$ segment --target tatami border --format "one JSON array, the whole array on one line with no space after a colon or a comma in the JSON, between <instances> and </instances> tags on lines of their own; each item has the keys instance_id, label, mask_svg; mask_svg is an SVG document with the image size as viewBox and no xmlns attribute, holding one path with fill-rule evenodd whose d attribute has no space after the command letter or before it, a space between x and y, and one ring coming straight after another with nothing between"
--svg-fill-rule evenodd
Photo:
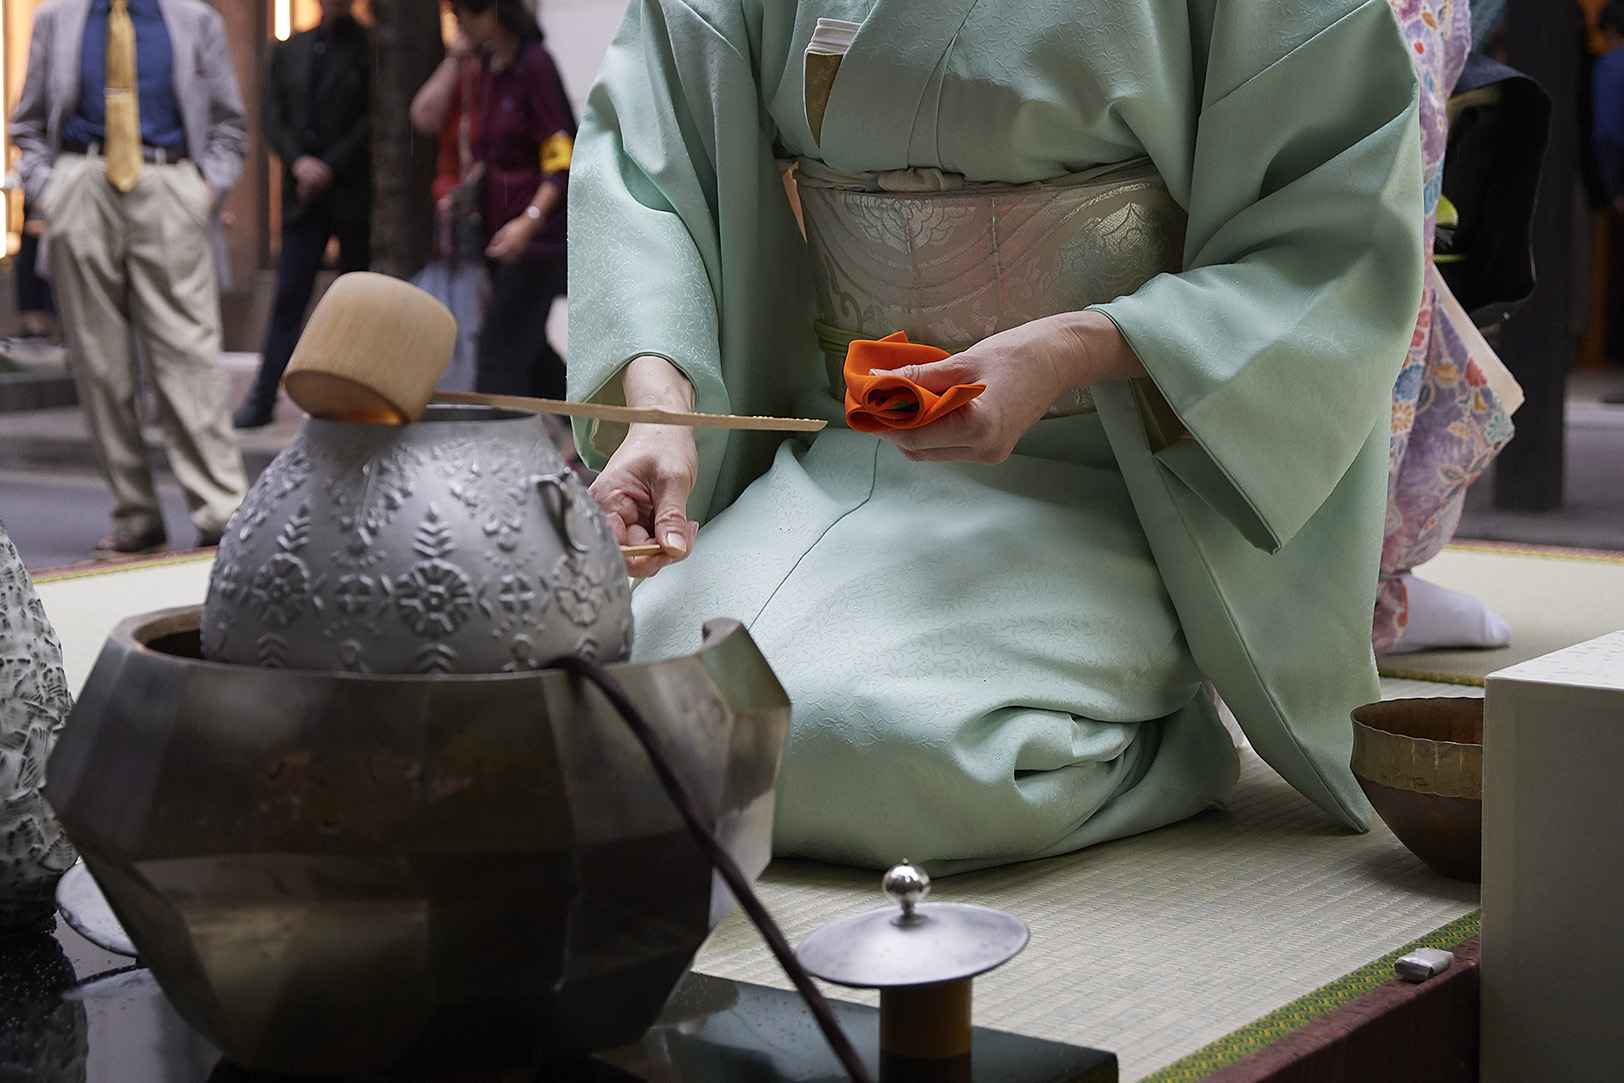
<instances>
[{"instance_id":1,"label":"tatami border","mask_svg":"<svg viewBox=\"0 0 1624 1083\"><path fill-rule=\"evenodd\" d=\"M213 547L204 549L182 550L164 554L111 559L103 561L87 561L29 573L30 577L36 584L58 582L151 567L161 567L213 560L217 552Z\"/></svg>"},{"instance_id":2,"label":"tatami border","mask_svg":"<svg viewBox=\"0 0 1624 1083\"><path fill-rule=\"evenodd\" d=\"M1480 934L1480 911L1475 910L1278 1009L1142 1079L1139 1083L1194 1083L1289 1034L1308 1023L1394 979L1393 963L1400 957L1422 947L1450 949Z\"/></svg>"},{"instance_id":3,"label":"tatami border","mask_svg":"<svg viewBox=\"0 0 1624 1083\"><path fill-rule=\"evenodd\" d=\"M1515 542L1477 541L1449 542L1445 550L1573 560L1573 561L1624 564L1624 552L1583 548L1542 545Z\"/></svg>"},{"instance_id":4,"label":"tatami border","mask_svg":"<svg viewBox=\"0 0 1624 1083\"><path fill-rule=\"evenodd\" d=\"M1398 680L1408 680L1480 688L1485 686L1485 678L1459 674L1417 670L1392 669L1378 666L1378 675L1383 678Z\"/></svg>"}]
</instances>

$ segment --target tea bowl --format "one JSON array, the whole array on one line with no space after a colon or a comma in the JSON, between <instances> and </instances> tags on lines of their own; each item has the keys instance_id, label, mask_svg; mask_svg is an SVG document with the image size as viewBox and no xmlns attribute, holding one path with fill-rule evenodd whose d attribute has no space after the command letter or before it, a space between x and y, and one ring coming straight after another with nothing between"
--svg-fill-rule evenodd
<instances>
[{"instance_id":1,"label":"tea bowl","mask_svg":"<svg viewBox=\"0 0 1624 1083\"><path fill-rule=\"evenodd\" d=\"M1478 882L1481 868L1483 699L1463 696L1390 700L1366 705L1352 711L1354 738L1351 767L1368 799L1399 840L1427 865L1446 877Z\"/></svg>"}]
</instances>

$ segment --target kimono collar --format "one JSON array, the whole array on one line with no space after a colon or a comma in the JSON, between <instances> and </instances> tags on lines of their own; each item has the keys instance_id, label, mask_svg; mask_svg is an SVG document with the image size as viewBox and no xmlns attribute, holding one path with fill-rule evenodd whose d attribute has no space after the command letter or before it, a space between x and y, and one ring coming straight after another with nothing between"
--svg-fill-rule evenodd
<instances>
[{"instance_id":1,"label":"kimono collar","mask_svg":"<svg viewBox=\"0 0 1624 1083\"><path fill-rule=\"evenodd\" d=\"M933 88L933 79L944 55L953 47L968 15L980 0L938 0L930 5L879 0L861 25L843 59L829 97L818 147L821 159L839 170L868 171L908 168L910 143L919 114Z\"/></svg>"}]
</instances>

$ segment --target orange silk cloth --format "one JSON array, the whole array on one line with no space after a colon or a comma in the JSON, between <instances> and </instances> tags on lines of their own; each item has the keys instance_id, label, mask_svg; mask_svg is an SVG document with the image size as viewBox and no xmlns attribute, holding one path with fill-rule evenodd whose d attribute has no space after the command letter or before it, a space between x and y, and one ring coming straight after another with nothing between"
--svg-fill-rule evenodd
<instances>
[{"instance_id":1,"label":"orange silk cloth","mask_svg":"<svg viewBox=\"0 0 1624 1083\"><path fill-rule=\"evenodd\" d=\"M855 340L850 343L844 365L846 421L852 430L872 434L928 425L975 398L986 388L984 384L958 384L939 394L915 382L887 371L901 366L933 362L952 356L946 351L930 345L909 343L904 332L899 331L880 340Z\"/></svg>"}]
</instances>

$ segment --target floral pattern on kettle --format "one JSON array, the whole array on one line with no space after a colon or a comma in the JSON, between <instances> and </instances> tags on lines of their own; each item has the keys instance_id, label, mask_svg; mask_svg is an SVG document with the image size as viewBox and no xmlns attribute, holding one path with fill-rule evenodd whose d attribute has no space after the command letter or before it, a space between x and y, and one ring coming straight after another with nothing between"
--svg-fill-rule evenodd
<instances>
[{"instance_id":1,"label":"floral pattern on kettle","mask_svg":"<svg viewBox=\"0 0 1624 1083\"><path fill-rule=\"evenodd\" d=\"M264 665L386 673L483 672L533 668L565 651L581 651L610 662L626 657L631 639L630 589L622 556L595 502L565 465L538 418L482 408L431 407L429 419L402 427L307 420L292 444L262 475L222 542L203 617L205 657Z\"/></svg>"},{"instance_id":2,"label":"floral pattern on kettle","mask_svg":"<svg viewBox=\"0 0 1624 1083\"><path fill-rule=\"evenodd\" d=\"M255 574L249 587L249 595L267 627L285 627L312 605L313 585L308 567L297 553L307 545L310 521L308 506L302 503L277 535L276 544L281 551L274 554Z\"/></svg>"}]
</instances>

